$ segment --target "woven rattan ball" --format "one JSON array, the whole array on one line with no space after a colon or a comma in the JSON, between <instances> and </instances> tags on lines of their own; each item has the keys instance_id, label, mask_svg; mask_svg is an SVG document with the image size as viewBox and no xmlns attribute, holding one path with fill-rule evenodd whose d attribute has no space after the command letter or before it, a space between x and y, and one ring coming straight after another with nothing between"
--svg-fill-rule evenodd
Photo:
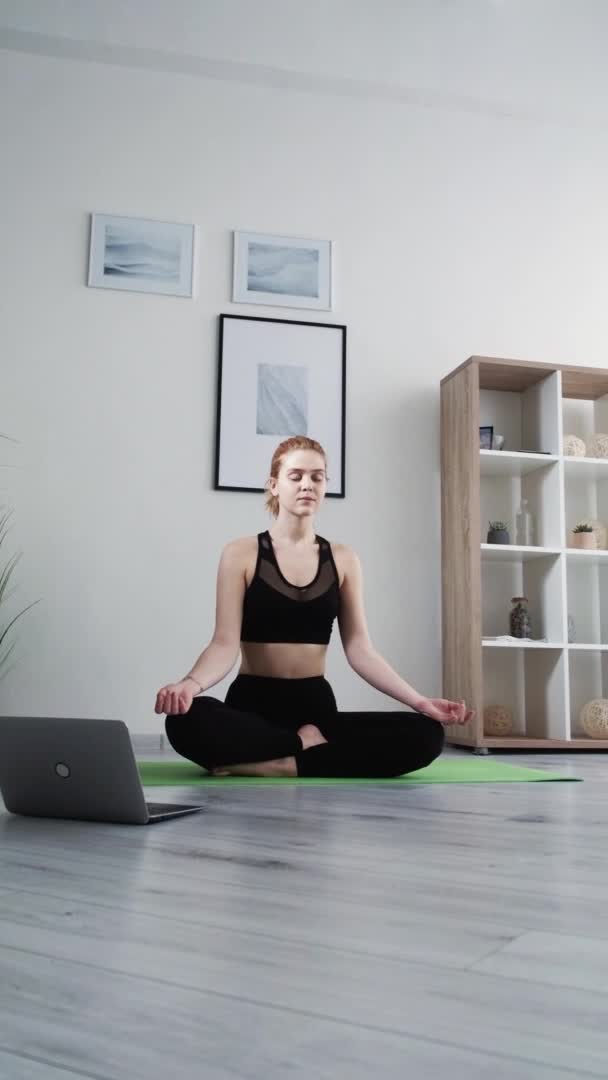
<instances>
[{"instance_id":1,"label":"woven rattan ball","mask_svg":"<svg viewBox=\"0 0 608 1080\"><path fill-rule=\"evenodd\" d=\"M563 445L563 449L564 455L577 457L586 455L586 446L584 441L577 436L572 434L568 434L564 436Z\"/></svg>"},{"instance_id":2,"label":"woven rattan ball","mask_svg":"<svg viewBox=\"0 0 608 1080\"><path fill-rule=\"evenodd\" d=\"M587 456L597 458L608 458L608 434L599 433L592 436L587 446Z\"/></svg>"},{"instance_id":3,"label":"woven rattan ball","mask_svg":"<svg viewBox=\"0 0 608 1080\"><path fill-rule=\"evenodd\" d=\"M581 710L579 719L583 730L585 734L592 738L608 738L608 699L594 699L586 703Z\"/></svg>"},{"instance_id":4,"label":"woven rattan ball","mask_svg":"<svg viewBox=\"0 0 608 1080\"><path fill-rule=\"evenodd\" d=\"M512 715L511 711L508 707L501 705L489 705L484 708L484 733L487 735L494 735L499 736L508 735L512 730Z\"/></svg>"}]
</instances>

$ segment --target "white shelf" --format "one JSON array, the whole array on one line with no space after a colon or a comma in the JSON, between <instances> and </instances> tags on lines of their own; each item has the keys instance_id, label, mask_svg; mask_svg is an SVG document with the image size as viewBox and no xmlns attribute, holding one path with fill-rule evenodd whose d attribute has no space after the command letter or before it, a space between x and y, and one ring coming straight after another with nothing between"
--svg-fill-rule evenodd
<instances>
[{"instance_id":1,"label":"white shelf","mask_svg":"<svg viewBox=\"0 0 608 1080\"><path fill-rule=\"evenodd\" d=\"M510 451L484 450L480 449L480 468L482 476L521 476L555 463L560 459L557 455Z\"/></svg>"},{"instance_id":2,"label":"white shelf","mask_svg":"<svg viewBox=\"0 0 608 1080\"><path fill-rule=\"evenodd\" d=\"M561 548L495 544L481 543L481 553L484 561L516 562L529 561L533 559L543 558L561 555Z\"/></svg>"},{"instance_id":3,"label":"white shelf","mask_svg":"<svg viewBox=\"0 0 608 1080\"><path fill-rule=\"evenodd\" d=\"M600 549L586 549L569 548L565 549L567 559L580 560L591 565L608 565L608 550Z\"/></svg>"},{"instance_id":4,"label":"white shelf","mask_svg":"<svg viewBox=\"0 0 608 1080\"><path fill-rule=\"evenodd\" d=\"M577 640L567 644L567 679L569 723L571 738L580 740L584 734L580 726L579 716L582 705L591 698L606 696L608 667L608 551L600 549L584 549L568 546L565 550L566 591L566 611L574 617ZM573 543L571 529L578 520L607 520L608 504L608 458L563 456L566 545ZM592 401L564 399L563 403L564 431L580 435L587 443L593 432L606 430L608 399L600 397ZM587 740L591 748L595 740Z\"/></svg>"},{"instance_id":5,"label":"white shelf","mask_svg":"<svg viewBox=\"0 0 608 1080\"><path fill-rule=\"evenodd\" d=\"M535 559L556 556L563 553L569 558L584 560L591 565L596 564L601 565L608 564L608 550L602 549L588 549L526 546L511 544L507 545L482 543L480 544L483 561L515 562L528 561Z\"/></svg>"},{"instance_id":6,"label":"white shelf","mask_svg":"<svg viewBox=\"0 0 608 1080\"><path fill-rule=\"evenodd\" d=\"M608 480L608 459L584 457L563 456L566 471L568 476L573 476L577 475L581 477L597 479L604 479Z\"/></svg>"},{"instance_id":7,"label":"white shelf","mask_svg":"<svg viewBox=\"0 0 608 1080\"><path fill-rule=\"evenodd\" d=\"M568 655L570 712L572 737L581 738L585 735L580 722L581 709L589 700L607 697L608 677L608 649L604 646L576 648L571 644Z\"/></svg>"},{"instance_id":8,"label":"white shelf","mask_svg":"<svg viewBox=\"0 0 608 1080\"><path fill-rule=\"evenodd\" d=\"M503 644L503 648L482 648L482 664L484 691L484 705L502 704L511 710L513 721L512 737L539 739L545 738L564 739L568 734L565 678L568 666L568 655L558 642L523 642Z\"/></svg>"},{"instance_id":9,"label":"white shelf","mask_svg":"<svg viewBox=\"0 0 608 1080\"><path fill-rule=\"evenodd\" d=\"M561 650L565 647L563 643L547 642L542 642L531 639L520 639L516 641L504 641L494 640L490 638L482 638L482 646L485 648L528 649L544 649Z\"/></svg>"},{"instance_id":10,"label":"white shelf","mask_svg":"<svg viewBox=\"0 0 608 1080\"><path fill-rule=\"evenodd\" d=\"M447 592L445 623L450 646L464 644L449 650L445 679L453 687L471 685L479 718L463 732L462 743L468 745L600 746L600 741L581 738L580 709L594 697L608 697L608 550L574 548L572 529L582 520L608 524L608 458L564 455L564 434L576 434L589 446L593 433L608 432L608 370L590 374L586 369L525 365L493 358L471 358L478 372L458 368L442 390L447 448L441 477L456 489L449 505L464 504L464 544L453 551L446 544ZM478 425L503 435L507 450L475 450L479 455L479 491L470 491L465 475L471 464L470 437L477 439ZM505 522L511 541L518 540L518 518L524 504L532 516L534 545L487 543L488 524L494 521ZM483 739L483 708L501 704L510 710L513 722L511 738ZM532 639L509 639L512 597L527 596ZM479 612L468 613L466 599L470 573L471 539L476 552L473 585L480 579ZM479 399L471 406L470 379L479 378ZM567 642L568 627L573 625L573 642ZM463 658L468 680L459 671ZM608 738L601 741L601 749L608 751ZM465 531L474 521L475 535ZM471 432L463 414L474 422Z\"/></svg>"},{"instance_id":11,"label":"white shelf","mask_svg":"<svg viewBox=\"0 0 608 1080\"><path fill-rule=\"evenodd\" d=\"M504 433L508 446L527 446L527 451L480 451L480 535L483 704L503 704L512 711L514 740L568 739L569 721L566 684L569 655L565 648L567 612L565 605L566 561L564 557L564 471L562 463L561 380L557 372L520 391L480 391L480 425L492 424L495 432ZM524 499L534 517L535 545L486 543L487 522L506 521L512 541L517 539L517 514ZM528 596L533 639L496 640L508 632L511 597Z\"/></svg>"}]
</instances>

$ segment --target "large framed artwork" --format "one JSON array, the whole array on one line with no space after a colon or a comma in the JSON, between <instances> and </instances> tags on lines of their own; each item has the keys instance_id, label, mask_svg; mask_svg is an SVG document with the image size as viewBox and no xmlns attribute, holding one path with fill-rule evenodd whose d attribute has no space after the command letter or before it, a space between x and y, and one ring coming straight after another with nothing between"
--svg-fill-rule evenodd
<instances>
[{"instance_id":1,"label":"large framed artwork","mask_svg":"<svg viewBox=\"0 0 608 1080\"><path fill-rule=\"evenodd\" d=\"M331 241L237 231L234 235L233 276L233 302L329 310L333 307L333 245Z\"/></svg>"},{"instance_id":2,"label":"large framed artwork","mask_svg":"<svg viewBox=\"0 0 608 1080\"><path fill-rule=\"evenodd\" d=\"M345 416L346 326L234 315L220 315L216 428L215 489L261 492L268 477L272 454L281 440L294 435L305 435L318 441L326 451L328 462L327 496L345 497Z\"/></svg>"},{"instance_id":3,"label":"large framed artwork","mask_svg":"<svg viewBox=\"0 0 608 1080\"><path fill-rule=\"evenodd\" d=\"M158 293L187 297L194 296L195 228L194 224L183 224L97 213L92 213L91 226L88 286Z\"/></svg>"}]
</instances>

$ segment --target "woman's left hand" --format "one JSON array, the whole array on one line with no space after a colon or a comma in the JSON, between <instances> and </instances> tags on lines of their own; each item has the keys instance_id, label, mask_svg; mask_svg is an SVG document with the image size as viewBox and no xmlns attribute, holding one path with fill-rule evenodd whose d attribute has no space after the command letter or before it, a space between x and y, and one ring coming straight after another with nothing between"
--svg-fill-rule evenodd
<instances>
[{"instance_id":1,"label":"woman's left hand","mask_svg":"<svg viewBox=\"0 0 608 1080\"><path fill-rule=\"evenodd\" d=\"M467 709L464 699L459 703L444 699L421 698L415 706L416 710L447 726L454 724L461 725L466 723L474 716L474 710Z\"/></svg>"}]
</instances>

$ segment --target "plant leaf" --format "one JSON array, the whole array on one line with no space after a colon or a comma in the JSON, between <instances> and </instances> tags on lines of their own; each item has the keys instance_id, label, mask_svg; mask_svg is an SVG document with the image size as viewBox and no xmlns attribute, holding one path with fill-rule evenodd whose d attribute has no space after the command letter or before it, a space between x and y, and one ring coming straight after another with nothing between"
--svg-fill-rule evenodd
<instances>
[{"instance_id":1,"label":"plant leaf","mask_svg":"<svg viewBox=\"0 0 608 1080\"><path fill-rule=\"evenodd\" d=\"M21 617L29 610L38 603L41 601L36 600L28 605L12 618L6 626L0 633L0 647L10 630Z\"/></svg>"},{"instance_id":2,"label":"plant leaf","mask_svg":"<svg viewBox=\"0 0 608 1080\"><path fill-rule=\"evenodd\" d=\"M4 656L0 657L0 679L4 678L8 673L15 665L13 663L12 667L7 670L3 670L14 649L16 646L17 642L13 641L7 650Z\"/></svg>"}]
</instances>

